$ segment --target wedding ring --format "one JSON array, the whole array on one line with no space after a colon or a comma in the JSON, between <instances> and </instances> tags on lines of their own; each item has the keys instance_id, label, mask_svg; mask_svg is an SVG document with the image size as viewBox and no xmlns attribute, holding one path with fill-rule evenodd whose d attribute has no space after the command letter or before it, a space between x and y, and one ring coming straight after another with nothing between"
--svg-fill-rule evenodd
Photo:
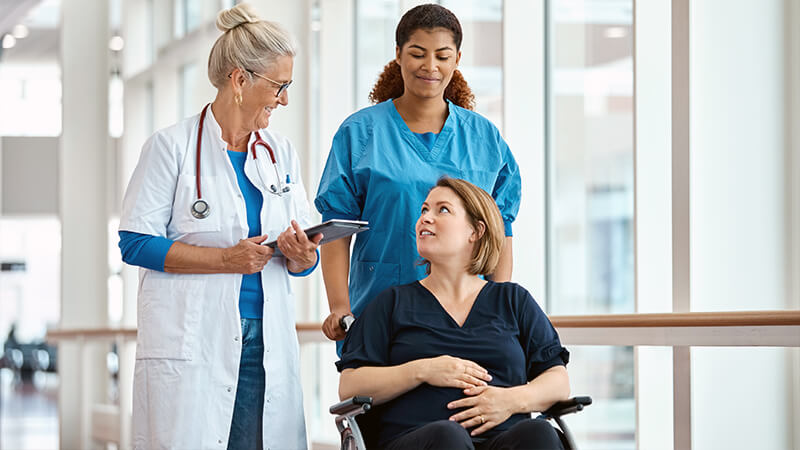
<instances>
[{"instance_id":1,"label":"wedding ring","mask_svg":"<svg viewBox=\"0 0 800 450\"><path fill-rule=\"evenodd\" d=\"M484 424L485 422L485 420L483 416L481 415L480 414L479 418L481 422L481 424Z\"/></svg>"}]
</instances>

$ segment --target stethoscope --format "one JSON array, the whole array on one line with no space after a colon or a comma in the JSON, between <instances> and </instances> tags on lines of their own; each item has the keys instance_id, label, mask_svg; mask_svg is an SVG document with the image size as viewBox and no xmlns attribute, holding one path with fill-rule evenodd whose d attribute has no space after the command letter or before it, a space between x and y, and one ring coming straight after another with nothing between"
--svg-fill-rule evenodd
<instances>
[{"instance_id":1,"label":"stethoscope","mask_svg":"<svg viewBox=\"0 0 800 450\"><path fill-rule=\"evenodd\" d=\"M199 123L196 151L196 185L197 199L191 206L191 215L198 219L203 219L208 217L210 212L210 208L207 202L202 198L201 189L201 156L202 134L205 116L210 104L207 104L201 112ZM272 148L261 136L260 132L256 131L256 138L253 142L250 147L254 160L257 159L256 147L259 145L265 147L269 155L275 172L277 185L271 184L267 192L280 197L285 193L290 191L288 173L286 184L282 184L278 169L277 162ZM258 164L256 164L256 170L263 186L266 186Z\"/></svg>"}]
</instances>

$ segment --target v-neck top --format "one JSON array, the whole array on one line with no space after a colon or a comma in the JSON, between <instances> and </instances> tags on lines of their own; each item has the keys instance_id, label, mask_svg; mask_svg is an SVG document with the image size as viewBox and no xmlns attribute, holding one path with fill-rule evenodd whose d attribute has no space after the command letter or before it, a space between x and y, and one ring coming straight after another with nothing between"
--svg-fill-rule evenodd
<instances>
[{"instance_id":1,"label":"v-neck top","mask_svg":"<svg viewBox=\"0 0 800 450\"><path fill-rule=\"evenodd\" d=\"M332 219L366 220L371 229L356 235L349 272L349 295L353 312L357 317L369 301L386 288L425 278L425 267L417 264L419 257L416 247L414 225L419 216L422 203L439 178L446 175L467 180L488 192L496 201L504 221L506 237L512 235L511 225L518 213L521 196L521 180L518 166L508 146L495 126L485 117L448 102L448 115L442 128L429 147L420 136L410 130L391 100L357 111L343 122L333 139L327 162L321 178L315 204L324 221Z\"/></svg>"},{"instance_id":2,"label":"v-neck top","mask_svg":"<svg viewBox=\"0 0 800 450\"><path fill-rule=\"evenodd\" d=\"M561 344L557 333L543 312L527 290L516 284L487 282L478 294L466 319L460 327L430 292L417 281L406 285L393 287L382 292L369 304L348 333L344 343L342 358L336 363L338 371L365 366L395 366L419 359L448 355L473 361L487 369L492 376L490 385L506 387L523 385L551 367L566 364L570 354ZM380 446L417 427L438 420L447 419L457 411L447 409L447 404L464 396L461 389L437 387L423 384L375 409L380 425ZM530 415L516 414L484 435L488 439Z\"/></svg>"}]
</instances>

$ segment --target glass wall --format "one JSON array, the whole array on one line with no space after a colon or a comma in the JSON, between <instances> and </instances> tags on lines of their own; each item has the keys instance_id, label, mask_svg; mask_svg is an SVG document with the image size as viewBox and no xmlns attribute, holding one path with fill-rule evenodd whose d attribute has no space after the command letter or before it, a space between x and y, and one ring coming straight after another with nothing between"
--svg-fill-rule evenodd
<instances>
[{"instance_id":1,"label":"glass wall","mask_svg":"<svg viewBox=\"0 0 800 450\"><path fill-rule=\"evenodd\" d=\"M548 140L547 145L547 207L548 244L547 259L548 281L547 310L551 314L634 313L633 182L633 1L553 0L548 3L547 34L547 103ZM596 401L584 417L577 417L588 448L633 448L635 444L634 360L632 347L573 347L570 369L574 394L590 394Z\"/></svg>"},{"instance_id":2,"label":"glass wall","mask_svg":"<svg viewBox=\"0 0 800 450\"><path fill-rule=\"evenodd\" d=\"M462 27L463 37L461 50L462 54L459 69L475 95L475 111L488 118L501 130L503 125L503 53L502 30L503 4L502 0L442 0L441 5L451 10L458 18Z\"/></svg>"}]
</instances>

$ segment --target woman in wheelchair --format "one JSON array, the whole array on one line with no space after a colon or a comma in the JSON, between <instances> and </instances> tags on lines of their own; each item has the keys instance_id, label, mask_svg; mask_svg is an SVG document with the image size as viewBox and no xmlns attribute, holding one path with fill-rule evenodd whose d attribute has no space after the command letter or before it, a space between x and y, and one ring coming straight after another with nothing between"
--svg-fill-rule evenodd
<instances>
[{"instance_id":1,"label":"woman in wheelchair","mask_svg":"<svg viewBox=\"0 0 800 450\"><path fill-rule=\"evenodd\" d=\"M357 395L372 396L375 407L370 413L378 427L377 442L379 447L389 449L460 448L494 449L563 448L554 428L544 420L531 418L530 412L545 410L556 402L569 398L569 381L565 366L570 356L547 317L525 289L514 283L495 283L480 276L491 274L495 268L504 242L504 228L500 213L492 197L483 190L464 180L443 177L428 194L415 228L417 248L427 267L428 276L420 281L387 289L372 301L348 332L337 368L341 373L339 394L342 399Z\"/></svg>"}]
</instances>

